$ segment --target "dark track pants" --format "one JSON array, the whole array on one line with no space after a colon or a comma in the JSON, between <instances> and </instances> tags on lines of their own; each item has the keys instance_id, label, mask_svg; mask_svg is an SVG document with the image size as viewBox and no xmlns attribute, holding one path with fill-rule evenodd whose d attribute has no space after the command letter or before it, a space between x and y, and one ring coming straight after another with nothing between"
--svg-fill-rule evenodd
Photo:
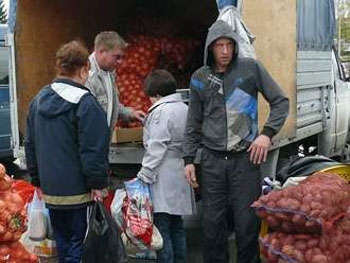
<instances>
[{"instance_id":1,"label":"dark track pants","mask_svg":"<svg viewBox=\"0 0 350 263\"><path fill-rule=\"evenodd\" d=\"M250 206L261 195L261 178L259 166L253 165L249 160L249 156L247 152L226 155L204 149L202 154L201 169L201 180L203 209L203 217L202 221L204 238L203 239L203 263L229 263L228 244L228 220L233 220L234 229L238 253L237 258L237 263L260 263L258 238L260 226L260 221L253 210ZM229 212L232 210L233 218L228 218Z\"/></svg>"},{"instance_id":2,"label":"dark track pants","mask_svg":"<svg viewBox=\"0 0 350 263\"><path fill-rule=\"evenodd\" d=\"M56 241L58 254L59 258L59 263L80 263L82 255L84 241L87 229L87 207L84 208L63 210L50 209L50 218L53 230L53 233Z\"/></svg>"}]
</instances>

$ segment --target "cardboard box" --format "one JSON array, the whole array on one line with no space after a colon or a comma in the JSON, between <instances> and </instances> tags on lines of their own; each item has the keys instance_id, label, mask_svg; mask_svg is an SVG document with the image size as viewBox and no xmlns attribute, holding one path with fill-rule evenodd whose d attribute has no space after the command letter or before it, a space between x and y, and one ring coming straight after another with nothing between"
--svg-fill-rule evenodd
<instances>
[{"instance_id":1,"label":"cardboard box","mask_svg":"<svg viewBox=\"0 0 350 263\"><path fill-rule=\"evenodd\" d=\"M112 143L119 143L138 142L142 142L143 132L143 127L138 127L136 128L118 128L113 132Z\"/></svg>"},{"instance_id":2,"label":"cardboard box","mask_svg":"<svg viewBox=\"0 0 350 263\"><path fill-rule=\"evenodd\" d=\"M57 252L56 243L54 240L44 239L46 240L36 242L33 250L34 254L35 254L41 257L54 257L58 255Z\"/></svg>"},{"instance_id":3,"label":"cardboard box","mask_svg":"<svg viewBox=\"0 0 350 263\"><path fill-rule=\"evenodd\" d=\"M28 231L26 231L22 236L20 240L20 241L25 248L31 253L35 254L40 257L56 257L57 255L57 250L56 243L54 240L48 239L47 238L43 240L39 241L35 241L29 238Z\"/></svg>"}]
</instances>

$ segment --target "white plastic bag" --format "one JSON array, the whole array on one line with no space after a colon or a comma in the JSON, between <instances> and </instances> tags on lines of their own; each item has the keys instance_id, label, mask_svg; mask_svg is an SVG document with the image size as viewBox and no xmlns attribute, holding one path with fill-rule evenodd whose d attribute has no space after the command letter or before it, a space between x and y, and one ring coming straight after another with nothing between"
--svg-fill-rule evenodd
<instances>
[{"instance_id":1,"label":"white plastic bag","mask_svg":"<svg viewBox=\"0 0 350 263\"><path fill-rule=\"evenodd\" d=\"M126 251L128 255L136 254L145 251L149 250L151 251L155 251L159 250L163 248L163 239L159 231L155 225L153 225L153 228L152 239L150 247L146 247L146 246L143 247L138 244L137 245L133 244L131 240L128 238L124 232L121 235L122 240L125 247L125 251Z\"/></svg>"},{"instance_id":2,"label":"white plastic bag","mask_svg":"<svg viewBox=\"0 0 350 263\"><path fill-rule=\"evenodd\" d=\"M122 208L124 199L126 196L126 192L124 188L120 189L116 189L115 194L110 207L112 216L118 225L122 231L124 226L123 221Z\"/></svg>"},{"instance_id":3,"label":"white plastic bag","mask_svg":"<svg viewBox=\"0 0 350 263\"><path fill-rule=\"evenodd\" d=\"M29 238L28 231L22 235L20 241L25 248L31 253L36 254L37 256L49 258L47 257L55 257L59 254L57 254L57 249L55 240L47 239L46 239L39 241L35 241Z\"/></svg>"},{"instance_id":4,"label":"white plastic bag","mask_svg":"<svg viewBox=\"0 0 350 263\"><path fill-rule=\"evenodd\" d=\"M48 219L47 221L48 216L48 212L42 199L40 199L37 190L35 190L32 202L28 204L28 237L33 240L35 241L39 241L43 240L47 237L48 233Z\"/></svg>"},{"instance_id":5,"label":"white plastic bag","mask_svg":"<svg viewBox=\"0 0 350 263\"><path fill-rule=\"evenodd\" d=\"M128 255L133 254L144 251L151 250L155 250L153 251L160 250L163 246L163 239L158 229L153 225L152 239L150 246L147 246L141 242L133 238L128 238L125 232L126 225L123 218L122 209L123 204L124 200L127 195L125 189L117 189L110 207L111 209L112 216L122 231L121 235L126 251Z\"/></svg>"}]
</instances>

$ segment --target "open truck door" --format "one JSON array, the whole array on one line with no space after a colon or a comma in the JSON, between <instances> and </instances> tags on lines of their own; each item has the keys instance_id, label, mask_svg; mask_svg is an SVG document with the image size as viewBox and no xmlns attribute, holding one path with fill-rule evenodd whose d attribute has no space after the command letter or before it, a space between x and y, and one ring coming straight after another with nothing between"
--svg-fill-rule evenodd
<instances>
[{"instance_id":1,"label":"open truck door","mask_svg":"<svg viewBox=\"0 0 350 263\"><path fill-rule=\"evenodd\" d=\"M13 146L11 133L10 104L9 77L9 49L8 44L6 40L6 36L8 31L8 26L5 24L0 24L0 124L0 158L1 162L11 161L13 157L12 146Z\"/></svg>"},{"instance_id":2,"label":"open truck door","mask_svg":"<svg viewBox=\"0 0 350 263\"><path fill-rule=\"evenodd\" d=\"M10 107L11 129L11 141L13 153L13 158L20 158L20 160L24 160L24 148L20 144L19 128L18 109L17 89L16 74L15 44L14 41L14 30L16 19L16 13L17 1L10 0L9 10L8 29L6 38L8 47L9 57L9 85Z\"/></svg>"},{"instance_id":3,"label":"open truck door","mask_svg":"<svg viewBox=\"0 0 350 263\"><path fill-rule=\"evenodd\" d=\"M335 152L341 152L340 156L342 161L350 161L349 129L350 103L350 82L346 75L337 52L334 48L333 50L332 55L333 70L334 84L334 91L335 117L334 144Z\"/></svg>"}]
</instances>

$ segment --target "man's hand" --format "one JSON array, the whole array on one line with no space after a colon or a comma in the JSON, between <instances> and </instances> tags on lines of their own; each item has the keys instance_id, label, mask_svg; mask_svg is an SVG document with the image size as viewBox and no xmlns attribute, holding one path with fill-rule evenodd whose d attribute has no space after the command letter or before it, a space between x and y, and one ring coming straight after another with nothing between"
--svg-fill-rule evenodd
<instances>
[{"instance_id":1,"label":"man's hand","mask_svg":"<svg viewBox=\"0 0 350 263\"><path fill-rule=\"evenodd\" d=\"M193 188L198 188L199 186L197 182L195 172L195 168L194 164L189 164L185 166L185 175L186 179Z\"/></svg>"},{"instance_id":2,"label":"man's hand","mask_svg":"<svg viewBox=\"0 0 350 263\"><path fill-rule=\"evenodd\" d=\"M107 190L106 188L104 189L91 189L91 199L95 201L101 201L102 203L103 199L107 196Z\"/></svg>"},{"instance_id":3,"label":"man's hand","mask_svg":"<svg viewBox=\"0 0 350 263\"><path fill-rule=\"evenodd\" d=\"M268 152L268 150L271 144L271 140L268 136L261 134L254 140L248 149L248 152L250 152L250 161L254 164L260 164L266 161Z\"/></svg>"},{"instance_id":4,"label":"man's hand","mask_svg":"<svg viewBox=\"0 0 350 263\"><path fill-rule=\"evenodd\" d=\"M146 113L144 111L140 110L133 110L132 113L131 117L134 119L135 119L141 122L142 123L143 123L145 116L146 118Z\"/></svg>"}]
</instances>

